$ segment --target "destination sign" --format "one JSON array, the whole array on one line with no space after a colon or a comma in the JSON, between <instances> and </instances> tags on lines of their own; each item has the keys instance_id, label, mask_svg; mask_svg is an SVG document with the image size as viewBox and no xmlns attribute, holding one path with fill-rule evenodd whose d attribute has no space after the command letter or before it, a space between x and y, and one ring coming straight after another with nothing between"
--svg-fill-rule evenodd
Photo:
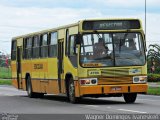
<instances>
[{"instance_id":1,"label":"destination sign","mask_svg":"<svg viewBox=\"0 0 160 120\"><path fill-rule=\"evenodd\" d=\"M139 20L104 20L106 21L102 20L104 21L100 20L102 21L84 21L83 24L83 30L117 30L132 29L140 29L140 24Z\"/></svg>"}]
</instances>

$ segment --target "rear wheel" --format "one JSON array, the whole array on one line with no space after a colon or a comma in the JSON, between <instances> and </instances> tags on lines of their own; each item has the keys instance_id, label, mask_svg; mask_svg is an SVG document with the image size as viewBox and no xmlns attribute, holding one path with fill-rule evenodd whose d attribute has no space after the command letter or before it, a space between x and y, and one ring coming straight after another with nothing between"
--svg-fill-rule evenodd
<instances>
[{"instance_id":1,"label":"rear wheel","mask_svg":"<svg viewBox=\"0 0 160 120\"><path fill-rule=\"evenodd\" d=\"M137 93L124 93L123 96L126 103L134 103L137 97Z\"/></svg>"},{"instance_id":2,"label":"rear wheel","mask_svg":"<svg viewBox=\"0 0 160 120\"><path fill-rule=\"evenodd\" d=\"M77 103L79 98L75 97L75 89L74 82L72 78L71 77L69 81L68 92L68 96L71 103Z\"/></svg>"},{"instance_id":3,"label":"rear wheel","mask_svg":"<svg viewBox=\"0 0 160 120\"><path fill-rule=\"evenodd\" d=\"M35 95L32 91L32 87L31 80L30 76L28 76L27 81L27 91L28 97L33 98L35 97Z\"/></svg>"},{"instance_id":4,"label":"rear wheel","mask_svg":"<svg viewBox=\"0 0 160 120\"><path fill-rule=\"evenodd\" d=\"M45 95L42 93L37 93L33 92L32 87L31 79L30 76L27 78L27 91L28 97L33 98L41 98Z\"/></svg>"}]
</instances>

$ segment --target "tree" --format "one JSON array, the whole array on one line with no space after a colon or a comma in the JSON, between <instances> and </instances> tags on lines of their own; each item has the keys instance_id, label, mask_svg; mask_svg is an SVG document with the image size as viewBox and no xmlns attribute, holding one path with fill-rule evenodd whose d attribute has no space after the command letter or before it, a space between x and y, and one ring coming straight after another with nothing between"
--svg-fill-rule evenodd
<instances>
[{"instance_id":1,"label":"tree","mask_svg":"<svg viewBox=\"0 0 160 120\"><path fill-rule=\"evenodd\" d=\"M148 65L148 66L153 74L155 71L155 63L158 63L159 65L160 61L160 46L157 44L152 44L150 45L149 46L149 50L147 55L147 59L148 63L151 63L149 64Z\"/></svg>"}]
</instances>

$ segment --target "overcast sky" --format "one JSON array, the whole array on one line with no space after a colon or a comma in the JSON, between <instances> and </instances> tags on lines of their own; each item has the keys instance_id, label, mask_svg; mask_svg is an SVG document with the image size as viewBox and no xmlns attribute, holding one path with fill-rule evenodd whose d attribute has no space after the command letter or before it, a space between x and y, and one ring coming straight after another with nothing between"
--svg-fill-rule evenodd
<instances>
[{"instance_id":1,"label":"overcast sky","mask_svg":"<svg viewBox=\"0 0 160 120\"><path fill-rule=\"evenodd\" d=\"M144 27L145 11L145 0L0 0L0 50L5 52L10 53L10 44L11 38L20 35L49 28L52 28L67 24L76 22L82 19L93 18L140 18L143 22ZM159 31L160 23L160 0L147 0L147 45L156 43L160 43L160 29Z\"/></svg>"}]
</instances>

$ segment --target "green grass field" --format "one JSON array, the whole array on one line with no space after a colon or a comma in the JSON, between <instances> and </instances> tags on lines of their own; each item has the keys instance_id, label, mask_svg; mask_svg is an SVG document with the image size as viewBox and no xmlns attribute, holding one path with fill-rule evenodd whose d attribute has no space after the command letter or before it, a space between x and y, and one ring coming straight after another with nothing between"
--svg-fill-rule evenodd
<instances>
[{"instance_id":1,"label":"green grass field","mask_svg":"<svg viewBox=\"0 0 160 120\"><path fill-rule=\"evenodd\" d=\"M9 78L11 78L11 69L10 68L0 67L0 78L4 79Z\"/></svg>"},{"instance_id":2,"label":"green grass field","mask_svg":"<svg viewBox=\"0 0 160 120\"><path fill-rule=\"evenodd\" d=\"M156 95L160 95L160 87L149 87L147 94Z\"/></svg>"},{"instance_id":3,"label":"green grass field","mask_svg":"<svg viewBox=\"0 0 160 120\"><path fill-rule=\"evenodd\" d=\"M10 80L0 80L0 85L12 85L12 81Z\"/></svg>"}]
</instances>

